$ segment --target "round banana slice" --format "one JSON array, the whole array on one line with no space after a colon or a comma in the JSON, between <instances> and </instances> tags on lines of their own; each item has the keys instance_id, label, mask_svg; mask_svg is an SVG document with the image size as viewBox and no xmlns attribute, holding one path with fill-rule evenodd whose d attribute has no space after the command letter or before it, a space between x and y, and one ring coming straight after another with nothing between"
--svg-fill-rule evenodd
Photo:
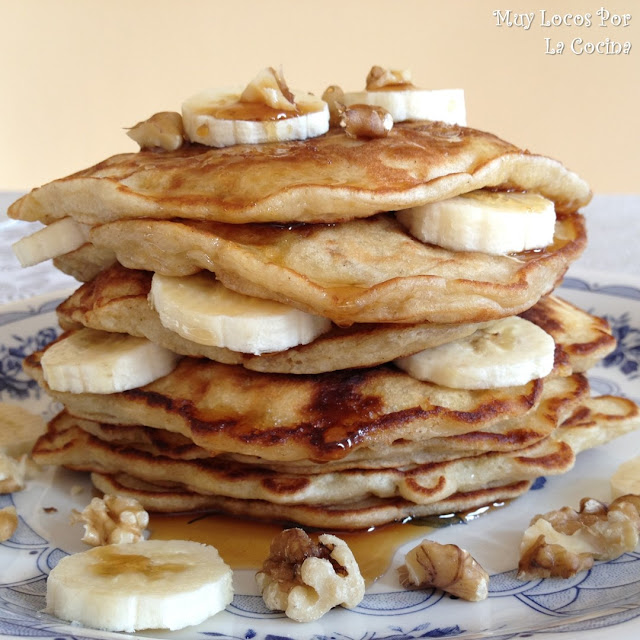
<instances>
[{"instance_id":1,"label":"round banana slice","mask_svg":"<svg viewBox=\"0 0 640 640\"><path fill-rule=\"evenodd\" d=\"M552 371L554 363L555 345L553 338L538 326L524 319L515 316L502 319L478 330L466 338L425 350L416 354L395 360L395 364L416 379L433 382L443 386L462 389L488 389L522 385L532 380L546 376Z\"/></svg>"},{"instance_id":2,"label":"round banana slice","mask_svg":"<svg viewBox=\"0 0 640 640\"><path fill-rule=\"evenodd\" d=\"M223 561L214 547L190 541L177 541L152 540L134 543L100 546L87 551L64 557L51 572L47 581L46 611L59 618L89 627L113 631L133 632L144 629L179 629L200 623L224 609L231 602L233 594L231 569Z\"/></svg>"},{"instance_id":3,"label":"round banana slice","mask_svg":"<svg viewBox=\"0 0 640 640\"><path fill-rule=\"evenodd\" d=\"M90 226L76 222L73 218L67 217L56 221L30 235L19 240L12 245L12 250L23 267L32 266L41 262L66 254L79 248L88 241Z\"/></svg>"},{"instance_id":4,"label":"round banana slice","mask_svg":"<svg viewBox=\"0 0 640 640\"><path fill-rule=\"evenodd\" d=\"M528 193L497 192L478 190L452 198L401 211L396 214L397 219L408 229L411 234L422 241L456 251L474 251L496 255L500 255L545 247L553 242L556 218L553 202L538 194Z\"/></svg>"},{"instance_id":5,"label":"round banana slice","mask_svg":"<svg viewBox=\"0 0 640 640\"><path fill-rule=\"evenodd\" d=\"M279 141L301 140L322 135L329 130L329 109L326 102L310 94L289 90L280 72L266 67L245 88L219 89L206 90L191 97L182 104L183 127L191 141L214 147L223 147L239 144L256 144Z\"/></svg>"},{"instance_id":6,"label":"round banana slice","mask_svg":"<svg viewBox=\"0 0 640 640\"><path fill-rule=\"evenodd\" d=\"M225 347L234 351L258 355L262 353L283 351L294 346L311 342L331 327L330 319L304 312L278 302L246 296L228 289L207 272L183 277L171 277L154 274L149 297L164 327L196 343L210 346Z\"/></svg>"},{"instance_id":7,"label":"round banana slice","mask_svg":"<svg viewBox=\"0 0 640 640\"><path fill-rule=\"evenodd\" d=\"M631 494L640 495L640 457L635 457L621 464L611 478L611 482L612 498L615 499L624 495Z\"/></svg>"},{"instance_id":8,"label":"round banana slice","mask_svg":"<svg viewBox=\"0 0 640 640\"><path fill-rule=\"evenodd\" d=\"M466 114L464 90L460 89L436 90L426 90L415 88L403 88L396 90L383 88L379 90L352 92L346 92L341 100L347 106L362 104L381 107L390 113L395 123L410 120L435 120L457 125L466 126Z\"/></svg>"},{"instance_id":9,"label":"round banana slice","mask_svg":"<svg viewBox=\"0 0 640 640\"><path fill-rule=\"evenodd\" d=\"M145 339L124 334L110 333L88 328L84 328L68 334L47 348L42 357L41 362L44 378L50 388L62 392L109 394L140 387L168 374L175 367L180 356Z\"/></svg>"}]
</instances>

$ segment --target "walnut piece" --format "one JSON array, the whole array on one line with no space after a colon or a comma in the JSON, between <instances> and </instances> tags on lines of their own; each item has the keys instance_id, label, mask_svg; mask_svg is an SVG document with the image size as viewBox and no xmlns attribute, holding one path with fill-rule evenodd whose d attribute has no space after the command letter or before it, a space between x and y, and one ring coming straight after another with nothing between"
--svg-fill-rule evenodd
<instances>
[{"instance_id":1,"label":"walnut piece","mask_svg":"<svg viewBox=\"0 0 640 640\"><path fill-rule=\"evenodd\" d=\"M0 452L0 494L12 493L23 489L25 485L25 479L27 467L27 455L22 455L19 460Z\"/></svg>"},{"instance_id":2,"label":"walnut piece","mask_svg":"<svg viewBox=\"0 0 640 640\"><path fill-rule=\"evenodd\" d=\"M127 130L127 135L139 144L141 149L145 149L160 148L169 151L173 151L181 147L185 140L185 135L181 113L173 112L160 112L155 114L148 119L139 123Z\"/></svg>"},{"instance_id":3,"label":"walnut piece","mask_svg":"<svg viewBox=\"0 0 640 640\"><path fill-rule=\"evenodd\" d=\"M381 107L362 104L357 104L341 109L340 120L340 126L344 128L346 134L351 137L369 139L386 137L393 127L393 118L390 113Z\"/></svg>"},{"instance_id":4,"label":"walnut piece","mask_svg":"<svg viewBox=\"0 0 640 640\"><path fill-rule=\"evenodd\" d=\"M433 587L438 588L450 594L469 601L479 601L487 598L488 594L489 575L483 568L468 552L453 544L444 545L431 540L426 539L406 554L405 559L405 564L398 569L400 583L405 588L422 588Z\"/></svg>"},{"instance_id":5,"label":"walnut piece","mask_svg":"<svg viewBox=\"0 0 640 640\"><path fill-rule=\"evenodd\" d=\"M71 523L83 523L85 530L82 541L90 545L97 546L111 544L137 542L143 540L144 531L148 524L149 518L148 514L136 499L110 495L106 495L102 498L93 498L83 511L72 510Z\"/></svg>"},{"instance_id":6,"label":"walnut piece","mask_svg":"<svg viewBox=\"0 0 640 640\"><path fill-rule=\"evenodd\" d=\"M344 110L344 91L337 85L330 85L322 94L321 99L327 103L329 110L330 119L329 122L331 127L339 127L342 119L342 114Z\"/></svg>"},{"instance_id":7,"label":"walnut piece","mask_svg":"<svg viewBox=\"0 0 640 640\"><path fill-rule=\"evenodd\" d=\"M0 543L4 542L10 539L16 531L18 524L18 519L17 512L14 506L8 506L0 510Z\"/></svg>"},{"instance_id":8,"label":"walnut piece","mask_svg":"<svg viewBox=\"0 0 640 640\"><path fill-rule=\"evenodd\" d=\"M594 560L612 560L626 552L635 549L638 544L640 531L640 496L630 494L617 498L610 506L590 498L582 498L578 512L568 507L534 517L524 534L520 548L520 557L517 578L523 580L551 577L567 578L592 567Z\"/></svg>"},{"instance_id":9,"label":"walnut piece","mask_svg":"<svg viewBox=\"0 0 640 640\"><path fill-rule=\"evenodd\" d=\"M267 67L258 73L254 79L249 83L240 96L240 102L264 104L274 109L288 111L294 111L296 107L294 96L283 77L282 70L277 70L272 67Z\"/></svg>"},{"instance_id":10,"label":"walnut piece","mask_svg":"<svg viewBox=\"0 0 640 640\"><path fill-rule=\"evenodd\" d=\"M377 66L373 66L370 71L366 79L366 90L373 91L386 88L390 86L412 88L411 75L410 70L392 70Z\"/></svg>"},{"instance_id":11,"label":"walnut piece","mask_svg":"<svg viewBox=\"0 0 640 640\"><path fill-rule=\"evenodd\" d=\"M319 541L316 545L302 529L286 529L272 540L269 556L255 577L267 608L274 610L283 610L288 617L299 622L315 621L334 607L340 605L350 608L355 607L364 597L365 585L355 558L346 543L333 535L325 534L319 536Z\"/></svg>"}]
</instances>

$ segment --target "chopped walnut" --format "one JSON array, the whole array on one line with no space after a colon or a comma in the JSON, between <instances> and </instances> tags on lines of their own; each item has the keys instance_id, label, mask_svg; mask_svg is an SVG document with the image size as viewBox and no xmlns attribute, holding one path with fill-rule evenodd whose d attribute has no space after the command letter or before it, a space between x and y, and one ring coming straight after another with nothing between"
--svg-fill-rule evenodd
<instances>
[{"instance_id":1,"label":"chopped walnut","mask_svg":"<svg viewBox=\"0 0 640 640\"><path fill-rule=\"evenodd\" d=\"M19 460L7 455L0 453L0 494L12 493L23 489L25 485L25 479L27 467L27 455L21 456Z\"/></svg>"},{"instance_id":2,"label":"chopped walnut","mask_svg":"<svg viewBox=\"0 0 640 640\"><path fill-rule=\"evenodd\" d=\"M626 495L618 498L609 506L594 499L587 498L581 499L579 512L567 507L533 518L528 529L524 533L520 548L520 558L517 577L522 580L551 577L567 578L590 568L595 560L610 560L636 548L638 544L640 531L640 495Z\"/></svg>"},{"instance_id":3,"label":"chopped walnut","mask_svg":"<svg viewBox=\"0 0 640 640\"><path fill-rule=\"evenodd\" d=\"M385 88L391 86L403 86L412 87L411 74L409 70L392 70L377 66L373 66L368 75L366 81L366 90L371 91Z\"/></svg>"},{"instance_id":4,"label":"chopped walnut","mask_svg":"<svg viewBox=\"0 0 640 640\"><path fill-rule=\"evenodd\" d=\"M79 522L83 524L85 529L82 541L90 545L97 546L111 544L137 542L143 539L144 530L147 526L149 521L148 514L136 499L110 495L105 495L102 499L94 497L86 508L81 512L72 509L71 524Z\"/></svg>"},{"instance_id":5,"label":"chopped walnut","mask_svg":"<svg viewBox=\"0 0 640 640\"><path fill-rule=\"evenodd\" d=\"M272 67L268 67L259 72L255 78L249 83L240 96L240 101L243 102L264 104L275 109L289 111L294 111L296 108L294 96L283 77L282 70L276 70Z\"/></svg>"},{"instance_id":6,"label":"chopped walnut","mask_svg":"<svg viewBox=\"0 0 640 640\"><path fill-rule=\"evenodd\" d=\"M18 519L17 512L14 506L9 506L0 509L0 543L4 542L10 539L16 531L18 524Z\"/></svg>"},{"instance_id":7,"label":"chopped walnut","mask_svg":"<svg viewBox=\"0 0 640 640\"><path fill-rule=\"evenodd\" d=\"M185 135L182 118L180 114L176 112L161 112L155 114L148 119L139 123L132 127L127 131L127 135L139 144L141 149L145 149L160 148L169 151L173 151L181 147L185 140Z\"/></svg>"},{"instance_id":8,"label":"chopped walnut","mask_svg":"<svg viewBox=\"0 0 640 640\"><path fill-rule=\"evenodd\" d=\"M443 545L431 540L426 539L406 554L405 564L398 569L400 583L405 588L422 588L433 587L438 588L450 594L469 601L479 601L488 597L489 575L483 568L468 552L453 544Z\"/></svg>"},{"instance_id":9,"label":"chopped walnut","mask_svg":"<svg viewBox=\"0 0 640 640\"><path fill-rule=\"evenodd\" d=\"M355 104L341 110L340 126L344 128L347 135L356 138L379 138L386 137L393 127L393 119L390 113L381 107L361 104Z\"/></svg>"},{"instance_id":10,"label":"chopped walnut","mask_svg":"<svg viewBox=\"0 0 640 640\"><path fill-rule=\"evenodd\" d=\"M309 622L319 618L335 606L355 607L364 597L365 584L352 552L343 540L328 534L320 535L318 544L314 543L302 529L293 528L284 531L272 541L269 557L265 561L261 570L255 576L267 608L274 610L284 610L288 617L299 622Z\"/></svg>"},{"instance_id":11,"label":"chopped walnut","mask_svg":"<svg viewBox=\"0 0 640 640\"><path fill-rule=\"evenodd\" d=\"M338 85L331 85L323 92L321 99L327 103L329 109L330 119L330 127L339 127L342 119L342 114L344 110L344 106L343 102L344 96L344 92Z\"/></svg>"}]
</instances>

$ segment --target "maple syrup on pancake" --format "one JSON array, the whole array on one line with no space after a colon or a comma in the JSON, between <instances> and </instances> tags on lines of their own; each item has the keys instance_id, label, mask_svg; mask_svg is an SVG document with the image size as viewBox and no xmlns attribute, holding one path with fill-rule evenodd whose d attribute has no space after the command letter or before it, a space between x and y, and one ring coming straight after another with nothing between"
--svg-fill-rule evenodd
<instances>
[{"instance_id":1,"label":"maple syrup on pancake","mask_svg":"<svg viewBox=\"0 0 640 640\"><path fill-rule=\"evenodd\" d=\"M234 570L259 570L268 556L272 539L286 527L281 525L216 514L190 514L168 515L151 513L149 526L150 538L166 540L175 539L190 540L214 546L224 561ZM334 534L344 540L352 551L367 585L371 584L385 573L391 564L395 552L402 545L413 540L417 543L426 537L435 529L450 525L467 522L486 512L505 505L501 502L469 512L409 520L405 522L389 524L360 531L338 531ZM311 538L317 539L318 532L308 531Z\"/></svg>"}]
</instances>

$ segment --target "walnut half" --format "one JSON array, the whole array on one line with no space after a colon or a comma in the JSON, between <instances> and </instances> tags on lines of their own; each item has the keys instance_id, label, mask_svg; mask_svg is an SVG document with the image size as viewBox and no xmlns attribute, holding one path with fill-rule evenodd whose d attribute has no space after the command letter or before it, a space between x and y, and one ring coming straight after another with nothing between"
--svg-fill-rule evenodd
<instances>
[{"instance_id":1,"label":"walnut half","mask_svg":"<svg viewBox=\"0 0 640 640\"><path fill-rule=\"evenodd\" d=\"M520 557L517 577L522 580L552 577L567 578L592 567L594 560L610 560L636 548L639 540L640 526L640 495L626 495L618 498L609 506L592 498L582 498L578 512L568 507L534 517L524 534L520 548Z\"/></svg>"},{"instance_id":2,"label":"walnut half","mask_svg":"<svg viewBox=\"0 0 640 640\"><path fill-rule=\"evenodd\" d=\"M316 545L302 529L286 529L272 540L269 557L265 561L261 570L255 576L267 608L274 610L284 610L288 617L299 622L309 622L319 618L335 606L355 607L364 597L365 584L352 552L344 541L330 534L319 535L319 541Z\"/></svg>"},{"instance_id":3,"label":"walnut half","mask_svg":"<svg viewBox=\"0 0 640 640\"><path fill-rule=\"evenodd\" d=\"M400 582L404 588L422 588L433 587L438 588L450 594L469 601L479 601L487 598L488 594L489 575L483 568L468 552L453 544L445 545L426 539L406 554L405 564L398 569Z\"/></svg>"},{"instance_id":4,"label":"walnut half","mask_svg":"<svg viewBox=\"0 0 640 640\"><path fill-rule=\"evenodd\" d=\"M414 88L411 79L411 74L409 70L393 70L384 68L380 66L373 66L370 71L366 79L366 89L369 91L383 89L387 87L401 87Z\"/></svg>"},{"instance_id":5,"label":"walnut half","mask_svg":"<svg viewBox=\"0 0 640 640\"><path fill-rule=\"evenodd\" d=\"M340 112L340 125L349 137L369 139L386 137L394 126L393 118L390 113L381 107L363 104L355 104L348 107L344 107Z\"/></svg>"},{"instance_id":6,"label":"walnut half","mask_svg":"<svg viewBox=\"0 0 640 640\"><path fill-rule=\"evenodd\" d=\"M97 546L111 544L137 542L142 540L144 536L144 531L148 524L149 518L148 514L137 500L113 495L105 495L102 499L94 497L86 508L81 512L72 509L71 524L81 522L84 526L85 530L82 541L90 545Z\"/></svg>"},{"instance_id":7,"label":"walnut half","mask_svg":"<svg viewBox=\"0 0 640 640\"><path fill-rule=\"evenodd\" d=\"M138 123L132 127L127 131L127 135L139 144L141 149L163 149L167 151L174 151L182 146L185 140L185 134L181 114L174 112L160 112L153 115L148 119Z\"/></svg>"}]
</instances>

